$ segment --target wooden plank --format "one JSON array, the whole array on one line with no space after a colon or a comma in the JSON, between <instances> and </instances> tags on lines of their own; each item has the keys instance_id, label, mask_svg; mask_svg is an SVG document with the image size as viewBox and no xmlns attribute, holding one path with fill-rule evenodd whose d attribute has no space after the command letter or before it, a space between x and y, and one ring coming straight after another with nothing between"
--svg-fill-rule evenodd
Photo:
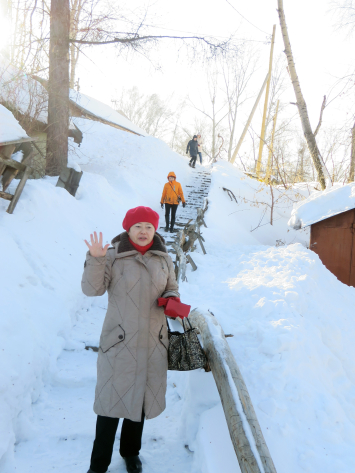
<instances>
[{"instance_id":1,"label":"wooden plank","mask_svg":"<svg viewBox=\"0 0 355 473\"><path fill-rule=\"evenodd\" d=\"M25 142L29 142L34 140L34 138L27 137L29 138L24 138L11 141L4 142L0 142L0 147L8 145L16 145Z\"/></svg>"},{"instance_id":2,"label":"wooden plank","mask_svg":"<svg viewBox=\"0 0 355 473\"><path fill-rule=\"evenodd\" d=\"M199 330L202 338L203 344L219 393L224 411L230 435L238 460L240 468L242 473L277 473L257 419L249 394L241 373L227 342L223 331L216 318L209 313L195 309L189 314L190 323ZM259 466L261 461L263 471ZM218 347L214 344L218 340ZM254 442L250 441L252 435Z\"/></svg>"},{"instance_id":3,"label":"wooden plank","mask_svg":"<svg viewBox=\"0 0 355 473\"><path fill-rule=\"evenodd\" d=\"M0 163L18 170L21 171L25 172L28 167L29 166L27 166L12 159L7 159L0 157ZM32 172L32 169L31 170Z\"/></svg>"},{"instance_id":4,"label":"wooden plank","mask_svg":"<svg viewBox=\"0 0 355 473\"><path fill-rule=\"evenodd\" d=\"M13 197L13 195L6 192L0 191L0 198L4 198L3 199L11 201Z\"/></svg>"},{"instance_id":5,"label":"wooden plank","mask_svg":"<svg viewBox=\"0 0 355 473\"><path fill-rule=\"evenodd\" d=\"M197 270L197 266L189 254L187 254L186 257L188 262L191 264L192 268L193 271Z\"/></svg>"},{"instance_id":6,"label":"wooden plank","mask_svg":"<svg viewBox=\"0 0 355 473\"><path fill-rule=\"evenodd\" d=\"M6 191L8 187L12 181L17 175L20 171L9 166L8 165L3 173L2 183L3 187L3 191ZM23 158L21 164L25 166L29 163L30 163L32 158L35 152L33 149L28 155Z\"/></svg>"},{"instance_id":7,"label":"wooden plank","mask_svg":"<svg viewBox=\"0 0 355 473\"><path fill-rule=\"evenodd\" d=\"M25 167L25 171L23 176L18 185L13 197L7 210L7 213L12 214L21 195L26 182L32 171L33 170L29 167Z\"/></svg>"}]
</instances>

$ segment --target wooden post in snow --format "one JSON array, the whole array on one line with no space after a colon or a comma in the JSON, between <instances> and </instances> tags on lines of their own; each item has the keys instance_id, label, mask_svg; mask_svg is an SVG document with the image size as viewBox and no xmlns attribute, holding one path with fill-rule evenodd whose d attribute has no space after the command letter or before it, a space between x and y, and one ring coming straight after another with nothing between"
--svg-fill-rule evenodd
<instances>
[{"instance_id":1,"label":"wooden post in snow","mask_svg":"<svg viewBox=\"0 0 355 473\"><path fill-rule=\"evenodd\" d=\"M256 173L259 178L261 168L262 156L263 148L265 140L266 127L266 123L268 104L270 85L272 72L273 54L274 49L275 35L276 25L274 25L273 30L271 44L270 56L269 61L269 75L266 89L264 105L262 124L260 139L258 159L256 167Z\"/></svg>"},{"instance_id":2,"label":"wooden post in snow","mask_svg":"<svg viewBox=\"0 0 355 473\"><path fill-rule=\"evenodd\" d=\"M230 162L233 164L236 158L242 143L244 139L251 122L259 102L265 88L267 84L269 73L268 72L265 79L261 89L250 114L246 124L243 130L242 134L234 151Z\"/></svg>"},{"instance_id":3,"label":"wooden post in snow","mask_svg":"<svg viewBox=\"0 0 355 473\"><path fill-rule=\"evenodd\" d=\"M239 368L226 340L223 330L214 316L207 312L203 313L196 309L189 314L190 323L199 330L202 338L203 344L220 396L230 435L238 460L240 468L242 473L277 473L271 457L259 424L246 386Z\"/></svg>"}]
</instances>

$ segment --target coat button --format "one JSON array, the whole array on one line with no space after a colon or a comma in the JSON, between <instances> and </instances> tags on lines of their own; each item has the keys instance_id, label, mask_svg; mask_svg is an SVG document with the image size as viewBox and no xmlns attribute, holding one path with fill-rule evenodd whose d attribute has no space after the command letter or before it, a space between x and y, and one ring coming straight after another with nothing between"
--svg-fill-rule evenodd
<instances>
[{"instance_id":1,"label":"coat button","mask_svg":"<svg viewBox=\"0 0 355 473\"><path fill-rule=\"evenodd\" d=\"M119 335L118 339L119 338L121 341L123 339L123 335Z\"/></svg>"}]
</instances>

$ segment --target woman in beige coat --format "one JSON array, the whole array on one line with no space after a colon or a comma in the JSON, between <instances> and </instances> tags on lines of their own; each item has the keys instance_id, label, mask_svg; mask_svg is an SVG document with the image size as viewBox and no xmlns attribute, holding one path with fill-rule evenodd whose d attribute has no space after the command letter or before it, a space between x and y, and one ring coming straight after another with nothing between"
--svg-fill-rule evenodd
<instances>
[{"instance_id":1,"label":"woman in beige coat","mask_svg":"<svg viewBox=\"0 0 355 473\"><path fill-rule=\"evenodd\" d=\"M100 296L108 291L108 307L101 334L97 365L97 382L95 396L94 410L97 415L96 436L93 448L89 473L105 473L111 461L113 446L119 418L124 418L120 443L120 454L124 458L128 473L140 473L142 468L139 456L144 420L153 418L164 412L168 362L167 358L168 340L167 326L163 307L158 307L157 301L158 297L179 297L178 286L176 281L173 263L167 252L163 239L157 232L159 218L158 214L148 207L138 207L128 211L122 225L125 231L112 240L112 248L102 247L102 233L98 239L96 232L91 237L91 244L85 241L89 249L86 259L82 281L82 291L88 296Z\"/></svg>"}]
</instances>

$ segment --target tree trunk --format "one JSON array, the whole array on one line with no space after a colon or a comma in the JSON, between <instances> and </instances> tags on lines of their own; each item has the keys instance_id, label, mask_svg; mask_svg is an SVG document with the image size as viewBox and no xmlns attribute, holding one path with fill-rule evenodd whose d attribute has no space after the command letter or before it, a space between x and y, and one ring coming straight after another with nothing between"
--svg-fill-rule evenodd
<instances>
[{"instance_id":1,"label":"tree trunk","mask_svg":"<svg viewBox=\"0 0 355 473\"><path fill-rule=\"evenodd\" d=\"M48 117L47 140L46 174L52 176L58 176L63 168L67 165L68 157L68 137L69 115L69 4L69 0L51 0L50 34L49 69L48 94Z\"/></svg>"},{"instance_id":2,"label":"tree trunk","mask_svg":"<svg viewBox=\"0 0 355 473\"><path fill-rule=\"evenodd\" d=\"M351 151L350 170L349 177L349 181L347 182L353 182L355 179L355 123L352 129L352 136Z\"/></svg>"},{"instance_id":3,"label":"tree trunk","mask_svg":"<svg viewBox=\"0 0 355 473\"><path fill-rule=\"evenodd\" d=\"M285 49L285 53L287 57L289 71L296 98L299 113L302 125L302 127L309 151L318 175L318 180L323 191L326 187L322 159L317 145L316 140L311 128L306 103L302 94L298 77L296 71L285 19L285 16L283 8L283 0L278 0L278 11L282 33Z\"/></svg>"}]
</instances>

